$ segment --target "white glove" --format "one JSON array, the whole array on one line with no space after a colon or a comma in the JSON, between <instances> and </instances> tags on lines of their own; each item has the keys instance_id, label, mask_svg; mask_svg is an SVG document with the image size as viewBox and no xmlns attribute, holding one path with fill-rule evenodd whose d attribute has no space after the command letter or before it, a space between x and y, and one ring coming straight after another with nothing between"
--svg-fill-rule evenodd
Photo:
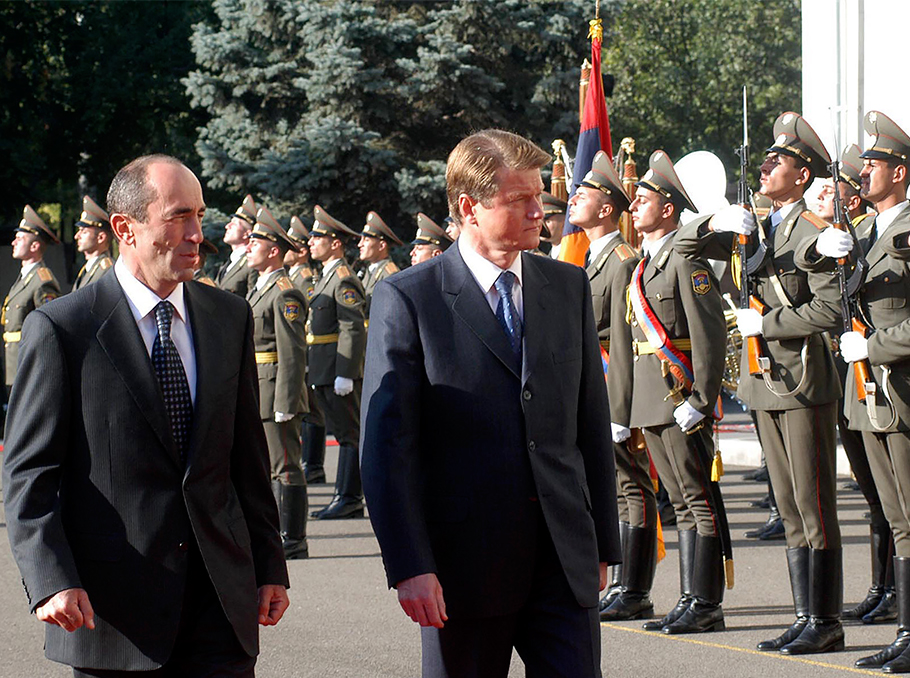
<instances>
[{"instance_id":1,"label":"white glove","mask_svg":"<svg viewBox=\"0 0 910 678\"><path fill-rule=\"evenodd\" d=\"M852 250L854 245L853 240L849 233L845 232L833 227L828 227L820 233L817 239L815 248L819 255L831 258L843 258Z\"/></svg>"},{"instance_id":2,"label":"white glove","mask_svg":"<svg viewBox=\"0 0 910 678\"><path fill-rule=\"evenodd\" d=\"M286 413L278 412L274 412L274 418L275 422L279 423L283 423L291 420L295 415Z\"/></svg>"},{"instance_id":3,"label":"white glove","mask_svg":"<svg viewBox=\"0 0 910 678\"><path fill-rule=\"evenodd\" d=\"M705 418L705 415L694 408L688 401L685 401L674 410L674 417L678 425L684 432L689 430Z\"/></svg>"},{"instance_id":4,"label":"white glove","mask_svg":"<svg viewBox=\"0 0 910 678\"><path fill-rule=\"evenodd\" d=\"M840 351L843 358L846 362L857 362L868 358L868 339L862 336L859 332L851 331L841 335L839 341Z\"/></svg>"},{"instance_id":5,"label":"white glove","mask_svg":"<svg viewBox=\"0 0 910 678\"><path fill-rule=\"evenodd\" d=\"M749 235L756 229L756 223L752 213L737 204L733 204L720 210L714 214L709 223L709 228L716 232L728 232L745 235Z\"/></svg>"},{"instance_id":6,"label":"white glove","mask_svg":"<svg viewBox=\"0 0 910 678\"><path fill-rule=\"evenodd\" d=\"M619 444L629 439L631 435L631 430L627 427L615 423L611 423L612 436L613 442Z\"/></svg>"},{"instance_id":7,"label":"white glove","mask_svg":"<svg viewBox=\"0 0 910 678\"><path fill-rule=\"evenodd\" d=\"M750 309L737 309L736 314L738 329L743 337L757 336L762 334L762 316L757 310L749 308Z\"/></svg>"},{"instance_id":8,"label":"white glove","mask_svg":"<svg viewBox=\"0 0 910 678\"><path fill-rule=\"evenodd\" d=\"M345 377L337 376L334 382L334 392L339 396L345 396L349 394L353 391L354 384L353 380Z\"/></svg>"}]
</instances>

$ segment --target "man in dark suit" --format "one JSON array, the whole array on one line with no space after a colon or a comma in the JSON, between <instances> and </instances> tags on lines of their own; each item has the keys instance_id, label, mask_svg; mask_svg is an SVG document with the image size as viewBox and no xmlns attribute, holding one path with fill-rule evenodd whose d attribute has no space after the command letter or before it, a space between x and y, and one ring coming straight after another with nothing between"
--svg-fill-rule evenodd
<instances>
[{"instance_id":1,"label":"man in dark suit","mask_svg":"<svg viewBox=\"0 0 910 678\"><path fill-rule=\"evenodd\" d=\"M533 675L546 668L547 675L601 676L598 592L605 586L607 565L619 561L618 523L608 406L589 285L582 269L520 251L537 247L542 219L540 170L550 155L519 135L488 129L463 139L449 156L446 187L451 212L463 228L457 244L442 255L378 283L373 298L363 394L362 470L370 517L380 544L389 584L397 589L401 608L422 627L423 676L507 676L513 646Z\"/></svg>"},{"instance_id":2,"label":"man in dark suit","mask_svg":"<svg viewBox=\"0 0 910 678\"><path fill-rule=\"evenodd\" d=\"M20 353L21 376L12 391L8 418L3 481L9 537L32 610L47 625L45 652L50 659L72 665L76 676L119 676L158 669L166 676L252 676L258 647L257 624L276 624L287 607L287 575L269 479L268 453L259 414L250 309L243 299L191 281L202 237L201 222L205 210L200 183L176 158L148 155L130 163L114 177L108 196L112 228L120 244L120 257L111 275L31 314L24 327Z\"/></svg>"}]
</instances>

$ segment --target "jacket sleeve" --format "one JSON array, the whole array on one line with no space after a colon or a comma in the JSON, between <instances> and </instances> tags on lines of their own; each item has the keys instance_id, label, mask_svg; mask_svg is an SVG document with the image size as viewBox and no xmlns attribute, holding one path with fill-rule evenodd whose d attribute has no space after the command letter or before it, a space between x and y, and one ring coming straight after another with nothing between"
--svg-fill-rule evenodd
<instances>
[{"instance_id":1,"label":"jacket sleeve","mask_svg":"<svg viewBox=\"0 0 910 678\"><path fill-rule=\"evenodd\" d=\"M273 308L276 341L278 356L278 369L275 387L274 408L276 412L291 414L307 411L306 402L302 402L306 392L304 384L306 371L307 357L305 324L307 316L307 304L303 295L294 287L276 295Z\"/></svg>"},{"instance_id":2,"label":"jacket sleeve","mask_svg":"<svg viewBox=\"0 0 910 678\"><path fill-rule=\"evenodd\" d=\"M673 247L675 251L688 259L702 259L706 258L729 261L733 250L734 238L732 233L716 233L707 229L711 216L694 219L679 228L673 242Z\"/></svg>"},{"instance_id":3,"label":"jacket sleeve","mask_svg":"<svg viewBox=\"0 0 910 678\"><path fill-rule=\"evenodd\" d=\"M628 427L630 418L633 382L633 357L631 345L632 340L631 327L626 320L627 308L627 292L636 261L632 258L622 262L612 281L610 317L610 358L607 382L612 422Z\"/></svg>"},{"instance_id":4,"label":"jacket sleeve","mask_svg":"<svg viewBox=\"0 0 910 678\"><path fill-rule=\"evenodd\" d=\"M352 379L360 379L366 340L364 317L365 300L362 288L356 283L347 279L340 279L334 291L339 331L339 337L336 355L335 375Z\"/></svg>"}]
</instances>

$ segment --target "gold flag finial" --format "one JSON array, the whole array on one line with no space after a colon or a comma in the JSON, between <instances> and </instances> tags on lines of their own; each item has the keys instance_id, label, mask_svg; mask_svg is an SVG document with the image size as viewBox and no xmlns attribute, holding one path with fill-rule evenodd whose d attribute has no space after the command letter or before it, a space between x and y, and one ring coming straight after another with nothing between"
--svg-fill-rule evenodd
<instances>
[{"instance_id":1,"label":"gold flag finial","mask_svg":"<svg viewBox=\"0 0 910 678\"><path fill-rule=\"evenodd\" d=\"M589 31L588 38L592 40L602 40L603 34L603 23L600 18L596 18L589 21Z\"/></svg>"}]
</instances>

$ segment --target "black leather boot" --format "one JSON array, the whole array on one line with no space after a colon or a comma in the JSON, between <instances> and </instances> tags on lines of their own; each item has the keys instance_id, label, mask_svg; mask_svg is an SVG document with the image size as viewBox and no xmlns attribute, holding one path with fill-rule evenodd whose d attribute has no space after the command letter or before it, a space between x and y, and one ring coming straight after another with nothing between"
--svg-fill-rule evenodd
<instances>
[{"instance_id":1,"label":"black leather boot","mask_svg":"<svg viewBox=\"0 0 910 678\"><path fill-rule=\"evenodd\" d=\"M659 620L646 622L643 626L644 630L657 631L679 619L688 608L693 600L692 596L693 576L695 557L696 534L695 530L678 531L679 568L680 572L680 585L681 595L675 607Z\"/></svg>"},{"instance_id":2,"label":"black leather boot","mask_svg":"<svg viewBox=\"0 0 910 678\"><path fill-rule=\"evenodd\" d=\"M893 564L898 614L898 627L895 641L874 655L861 658L854 663L857 668L874 669L882 668L894 661L901 661L896 665L885 671L891 673L899 673L901 668L910 664L910 657L902 659L904 653L910 646L910 558L904 557L894 557Z\"/></svg>"},{"instance_id":3,"label":"black leather boot","mask_svg":"<svg viewBox=\"0 0 910 678\"><path fill-rule=\"evenodd\" d=\"M627 564L623 569L623 579L621 592L606 609L600 611L600 620L607 621L633 620L653 616L653 603L650 596L650 590L653 582L657 559L657 535L656 528L643 528L627 526L628 532L623 553L623 561Z\"/></svg>"},{"instance_id":4,"label":"black leather boot","mask_svg":"<svg viewBox=\"0 0 910 678\"><path fill-rule=\"evenodd\" d=\"M890 530L890 526L886 526L882 539L884 543L879 550L880 557L885 554L884 573L884 592L877 606L861 618L865 624L892 622L897 619L897 597L895 587L895 579L893 563L894 546L893 537Z\"/></svg>"},{"instance_id":5,"label":"black leather boot","mask_svg":"<svg viewBox=\"0 0 910 678\"><path fill-rule=\"evenodd\" d=\"M336 480L334 497L328 506L311 514L314 518L322 520L363 517L364 513L363 495L361 482L358 451L356 447L348 446L341 446L339 451L338 475Z\"/></svg>"},{"instance_id":6,"label":"black leather boot","mask_svg":"<svg viewBox=\"0 0 910 678\"><path fill-rule=\"evenodd\" d=\"M692 587L693 600L689 606L677 620L661 628L663 634L683 634L700 633L725 630L725 623L721 605L725 582L722 549L719 537L699 535L696 537L694 573Z\"/></svg>"},{"instance_id":7,"label":"black leather boot","mask_svg":"<svg viewBox=\"0 0 910 678\"><path fill-rule=\"evenodd\" d=\"M601 598L598 609L602 612L611 604L620 593L622 589L622 581L623 563L627 561L626 546L630 527L629 523L621 522L619 524L620 549L623 561L624 562L611 567L611 579L609 583L605 595Z\"/></svg>"},{"instance_id":8,"label":"black leather boot","mask_svg":"<svg viewBox=\"0 0 910 678\"><path fill-rule=\"evenodd\" d=\"M326 432L325 427L305 422L303 426L302 445L302 462L305 479L308 484L318 484L327 482L324 467Z\"/></svg>"},{"instance_id":9,"label":"black leather boot","mask_svg":"<svg viewBox=\"0 0 910 678\"><path fill-rule=\"evenodd\" d=\"M840 621L843 595L842 549L809 549L809 622L795 640L781 648L780 653L787 655L816 654L843 650L845 646L843 628Z\"/></svg>"},{"instance_id":10,"label":"black leather boot","mask_svg":"<svg viewBox=\"0 0 910 678\"><path fill-rule=\"evenodd\" d=\"M747 538L752 539L760 539L764 533L771 529L775 528L777 523L782 520L778 509L775 503L772 503L766 523L755 529L747 532L743 535Z\"/></svg>"},{"instance_id":11,"label":"black leather boot","mask_svg":"<svg viewBox=\"0 0 910 678\"><path fill-rule=\"evenodd\" d=\"M288 560L308 558L308 548L306 531L308 500L306 486L294 486L279 484L279 516L280 530L285 557Z\"/></svg>"},{"instance_id":12,"label":"black leather boot","mask_svg":"<svg viewBox=\"0 0 910 678\"><path fill-rule=\"evenodd\" d=\"M787 548L787 560L792 594L796 616L795 622L780 636L758 643L757 649L761 651L776 651L795 640L801 633L809 621L809 551L808 547Z\"/></svg>"},{"instance_id":13,"label":"black leather boot","mask_svg":"<svg viewBox=\"0 0 910 678\"><path fill-rule=\"evenodd\" d=\"M884 578L886 569L885 564L890 555L888 551L890 544L887 539L890 535L890 529L885 526L889 534L882 536L880 527L870 523L870 540L872 583L864 600L854 607L843 611L842 620L859 620L876 608L884 595Z\"/></svg>"}]
</instances>

